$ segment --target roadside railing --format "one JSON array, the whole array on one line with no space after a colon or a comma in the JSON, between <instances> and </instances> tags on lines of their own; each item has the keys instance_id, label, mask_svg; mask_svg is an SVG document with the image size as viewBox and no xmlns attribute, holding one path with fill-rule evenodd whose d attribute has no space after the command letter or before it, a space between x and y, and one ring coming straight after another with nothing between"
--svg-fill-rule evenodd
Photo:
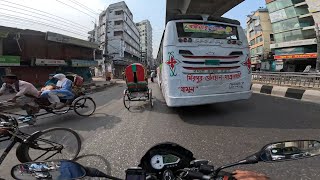
<instances>
[{"instance_id":1,"label":"roadside railing","mask_svg":"<svg viewBox=\"0 0 320 180\"><path fill-rule=\"evenodd\" d=\"M252 73L252 81L258 83L265 84L269 84L281 86L290 86L308 88L319 88L320 90L320 74L318 73L305 73L285 72L257 72L257 71Z\"/></svg>"}]
</instances>

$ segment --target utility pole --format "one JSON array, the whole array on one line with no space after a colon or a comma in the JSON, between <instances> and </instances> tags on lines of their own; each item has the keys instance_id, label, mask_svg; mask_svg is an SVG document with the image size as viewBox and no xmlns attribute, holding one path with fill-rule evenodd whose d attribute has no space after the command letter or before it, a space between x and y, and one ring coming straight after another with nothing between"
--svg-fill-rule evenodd
<instances>
[{"instance_id":1,"label":"utility pole","mask_svg":"<svg viewBox=\"0 0 320 180\"><path fill-rule=\"evenodd\" d=\"M320 24L318 23L317 22L315 28L317 40L317 53L316 68L316 72L319 72L320 70L320 28L319 26Z\"/></svg>"}]
</instances>

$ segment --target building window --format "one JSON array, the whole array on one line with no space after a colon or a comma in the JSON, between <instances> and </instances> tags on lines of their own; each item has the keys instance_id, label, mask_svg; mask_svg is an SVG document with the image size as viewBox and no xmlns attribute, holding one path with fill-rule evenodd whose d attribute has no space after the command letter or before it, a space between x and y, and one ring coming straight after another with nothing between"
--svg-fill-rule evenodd
<instances>
[{"instance_id":1,"label":"building window","mask_svg":"<svg viewBox=\"0 0 320 180\"><path fill-rule=\"evenodd\" d=\"M255 31L251 31L250 34L250 38L254 37L255 33Z\"/></svg>"},{"instance_id":2,"label":"building window","mask_svg":"<svg viewBox=\"0 0 320 180\"><path fill-rule=\"evenodd\" d=\"M278 11L273 12L269 14L270 16L271 23L272 23L295 17L309 13L308 9L307 8L303 8L287 7L289 8L282 9Z\"/></svg>"},{"instance_id":3,"label":"building window","mask_svg":"<svg viewBox=\"0 0 320 180\"><path fill-rule=\"evenodd\" d=\"M276 42L277 43L291 41L300 40L304 39L303 34L301 30L295 30L293 31L286 32L282 33L279 33L274 35L274 38Z\"/></svg>"},{"instance_id":4,"label":"building window","mask_svg":"<svg viewBox=\"0 0 320 180\"><path fill-rule=\"evenodd\" d=\"M123 21L116 21L115 20L114 25L122 25Z\"/></svg>"},{"instance_id":5,"label":"building window","mask_svg":"<svg viewBox=\"0 0 320 180\"><path fill-rule=\"evenodd\" d=\"M263 41L263 37L262 36L258 36L260 37L257 37L257 43L259 43Z\"/></svg>"},{"instance_id":6,"label":"building window","mask_svg":"<svg viewBox=\"0 0 320 180\"><path fill-rule=\"evenodd\" d=\"M258 48L257 46L257 54L263 54L263 46L259 46Z\"/></svg>"},{"instance_id":7,"label":"building window","mask_svg":"<svg viewBox=\"0 0 320 180\"><path fill-rule=\"evenodd\" d=\"M123 35L123 31L115 31L114 34L114 36L122 36Z\"/></svg>"},{"instance_id":8,"label":"building window","mask_svg":"<svg viewBox=\"0 0 320 180\"><path fill-rule=\"evenodd\" d=\"M290 19L287 20L283 21L282 21L275 23L272 24L273 32L276 33L277 33L290 30L301 28L300 23L298 19L299 18L294 18Z\"/></svg>"},{"instance_id":9,"label":"building window","mask_svg":"<svg viewBox=\"0 0 320 180\"><path fill-rule=\"evenodd\" d=\"M288 7L293 5L292 0L276 0L278 1L274 1L268 4L267 3L267 7L269 11L269 12L273 12L283 8Z\"/></svg>"},{"instance_id":10,"label":"building window","mask_svg":"<svg viewBox=\"0 0 320 180\"><path fill-rule=\"evenodd\" d=\"M115 15L121 15L123 11L121 10L119 11L115 11Z\"/></svg>"},{"instance_id":11,"label":"building window","mask_svg":"<svg viewBox=\"0 0 320 180\"><path fill-rule=\"evenodd\" d=\"M251 56L254 56L256 53L256 49L254 48L250 50L251 52Z\"/></svg>"},{"instance_id":12,"label":"building window","mask_svg":"<svg viewBox=\"0 0 320 180\"><path fill-rule=\"evenodd\" d=\"M270 34L270 41L274 41L274 35L272 34Z\"/></svg>"},{"instance_id":13,"label":"building window","mask_svg":"<svg viewBox=\"0 0 320 180\"><path fill-rule=\"evenodd\" d=\"M253 46L255 43L255 39L254 39L250 41L250 45Z\"/></svg>"}]
</instances>

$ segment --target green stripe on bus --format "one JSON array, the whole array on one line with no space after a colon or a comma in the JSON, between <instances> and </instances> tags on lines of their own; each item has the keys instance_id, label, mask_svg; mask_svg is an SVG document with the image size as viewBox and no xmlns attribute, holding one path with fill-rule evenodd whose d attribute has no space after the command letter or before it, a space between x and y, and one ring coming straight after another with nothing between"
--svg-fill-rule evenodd
<instances>
[{"instance_id":1,"label":"green stripe on bus","mask_svg":"<svg viewBox=\"0 0 320 180\"><path fill-rule=\"evenodd\" d=\"M205 60L205 65L220 65L220 60Z\"/></svg>"}]
</instances>

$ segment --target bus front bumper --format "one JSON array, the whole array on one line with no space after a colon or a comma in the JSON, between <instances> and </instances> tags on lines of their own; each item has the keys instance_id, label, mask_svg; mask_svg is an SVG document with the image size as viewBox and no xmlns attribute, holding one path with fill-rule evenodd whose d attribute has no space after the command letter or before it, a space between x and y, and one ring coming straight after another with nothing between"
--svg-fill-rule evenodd
<instances>
[{"instance_id":1,"label":"bus front bumper","mask_svg":"<svg viewBox=\"0 0 320 180\"><path fill-rule=\"evenodd\" d=\"M227 102L232 101L249 99L252 95L252 91L245 91L241 92L230 93L218 94L205 95L197 96L185 96L175 97L169 96L166 98L167 106L172 107L191 106L192 106L217 103L222 102Z\"/></svg>"}]
</instances>

